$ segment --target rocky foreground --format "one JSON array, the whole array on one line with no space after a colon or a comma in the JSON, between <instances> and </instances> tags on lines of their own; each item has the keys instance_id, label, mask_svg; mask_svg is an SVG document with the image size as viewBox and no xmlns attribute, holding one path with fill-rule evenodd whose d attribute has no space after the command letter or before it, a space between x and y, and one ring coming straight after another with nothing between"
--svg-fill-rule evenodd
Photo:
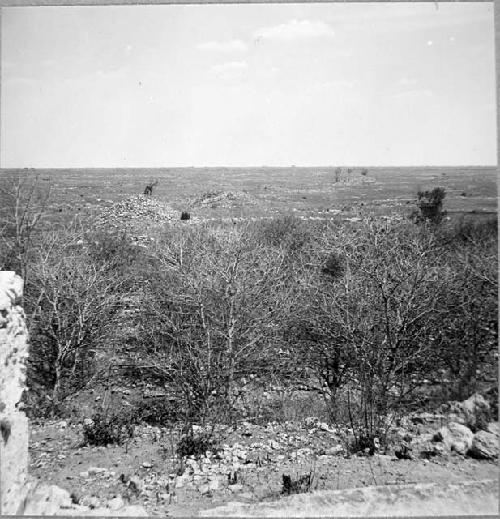
<instances>
[{"instance_id":1,"label":"rocky foreground","mask_svg":"<svg viewBox=\"0 0 500 519\"><path fill-rule=\"evenodd\" d=\"M497 466L499 429L497 421L482 425L476 422L489 408L488 402L478 394L465 401L444 406L438 413L417 413L402 420L391 429L391 444L387 450L353 455L347 449L350 430L330 426L313 417L300 422L270 423L264 426L244 422L236 431L228 431L223 444L218 448L196 459L192 456L179 459L175 456L175 431L164 427L137 426L134 439L127 445L100 447L82 446L82 424L62 421L32 426L30 474L47 484L56 485L59 489L46 487L39 492L40 497L32 502L31 513L40 513L53 502L50 513L89 515L194 515L206 510L236 502L242 504L268 503L286 499L285 494L338 491L356 488L397 487L404 485L434 484L434 489L442 489L451 484L499 479ZM289 476L292 486L284 487L284 477Z\"/></svg>"}]
</instances>

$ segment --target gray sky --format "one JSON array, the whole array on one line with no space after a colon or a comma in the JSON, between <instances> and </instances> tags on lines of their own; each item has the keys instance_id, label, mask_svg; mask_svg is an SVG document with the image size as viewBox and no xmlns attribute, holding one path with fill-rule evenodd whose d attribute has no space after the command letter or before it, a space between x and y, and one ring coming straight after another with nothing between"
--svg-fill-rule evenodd
<instances>
[{"instance_id":1,"label":"gray sky","mask_svg":"<svg viewBox=\"0 0 500 519\"><path fill-rule=\"evenodd\" d=\"M496 115L493 4L483 3L330 4L55 7L3 8L2 17L1 167L124 167L248 165L496 165Z\"/></svg>"}]
</instances>

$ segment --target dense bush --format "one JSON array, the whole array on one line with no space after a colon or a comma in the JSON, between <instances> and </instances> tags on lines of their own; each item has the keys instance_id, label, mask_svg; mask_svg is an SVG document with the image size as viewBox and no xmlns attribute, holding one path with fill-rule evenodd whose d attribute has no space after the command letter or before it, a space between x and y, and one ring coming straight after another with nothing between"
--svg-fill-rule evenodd
<instances>
[{"instance_id":1,"label":"dense bush","mask_svg":"<svg viewBox=\"0 0 500 519\"><path fill-rule=\"evenodd\" d=\"M112 379L118 360L137 378L166 387L174 400L156 400L136 407L134 417L107 416L99 412L85 432L87 442L112 443L128 436L127 423L142 422L161 425L177 420L186 430L178 453L199 453L212 443L214 435L193 435L194 425L205 428L217 423L235 424L243 415L257 421L277 417L284 420L308 413L308 405L291 406L285 398L262 403L254 411L245 407L243 390L255 391L273 384L292 389L300 383L316 389L331 420L350 423L352 450L375 450L375 438L383 443L388 428L399 414L421 402L426 390L422 380L446 380L446 397L463 399L479 388L481 374L497 377L494 367L498 330L497 221L474 223L470 221L442 222L444 189L418 192L419 219L441 225L414 225L408 222L366 220L349 223L312 223L290 216L237 225L218 223L189 226L165 226L155 241L139 247L129 236L109 230L83 231L81 226L71 225L54 233L42 232L34 245L28 228L20 237L17 259L20 271L29 271L25 301L31 340L29 383L32 388L30 409L40 408L47 417L59 413L66 397L84 387L104 369ZM21 252L25 244L30 254Z\"/></svg>"}]
</instances>

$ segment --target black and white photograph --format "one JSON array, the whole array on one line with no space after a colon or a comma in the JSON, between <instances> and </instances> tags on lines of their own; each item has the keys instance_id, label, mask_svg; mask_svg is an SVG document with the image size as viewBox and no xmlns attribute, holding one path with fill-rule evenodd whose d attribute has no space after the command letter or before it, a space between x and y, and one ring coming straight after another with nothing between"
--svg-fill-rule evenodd
<instances>
[{"instance_id":1,"label":"black and white photograph","mask_svg":"<svg viewBox=\"0 0 500 519\"><path fill-rule=\"evenodd\" d=\"M498 327L498 140L496 43L500 41L493 2L269 1L110 3L5 0L0 8L0 515L128 517L346 517L499 516Z\"/></svg>"}]
</instances>

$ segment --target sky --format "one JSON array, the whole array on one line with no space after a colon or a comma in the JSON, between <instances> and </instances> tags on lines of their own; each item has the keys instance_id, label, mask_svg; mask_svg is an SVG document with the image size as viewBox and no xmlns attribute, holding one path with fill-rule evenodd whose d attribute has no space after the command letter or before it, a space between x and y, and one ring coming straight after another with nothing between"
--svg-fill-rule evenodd
<instances>
[{"instance_id":1,"label":"sky","mask_svg":"<svg viewBox=\"0 0 500 519\"><path fill-rule=\"evenodd\" d=\"M53 168L84 167L269 166L349 165L354 166L496 165L497 155L493 3L371 3L127 6L2 8L1 44L0 166Z\"/></svg>"}]
</instances>

